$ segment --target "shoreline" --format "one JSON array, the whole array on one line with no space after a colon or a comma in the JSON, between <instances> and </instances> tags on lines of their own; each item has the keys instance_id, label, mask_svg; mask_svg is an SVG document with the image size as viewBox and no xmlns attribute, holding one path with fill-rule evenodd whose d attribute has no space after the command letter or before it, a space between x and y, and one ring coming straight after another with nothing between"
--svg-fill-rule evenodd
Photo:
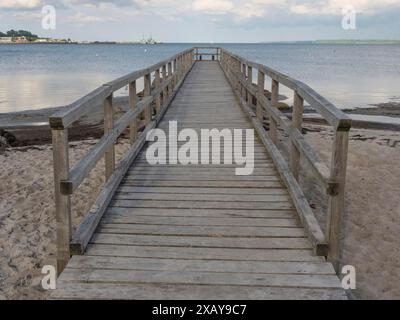
<instances>
[{"instance_id":1,"label":"shoreline","mask_svg":"<svg viewBox=\"0 0 400 320\"><path fill-rule=\"evenodd\" d=\"M51 132L48 123L48 119L52 114L67 107L53 107L48 108L5 113L0 113L0 130L2 129L14 136L15 138L10 144L11 147L20 147L34 145L51 144ZM343 111L350 115L354 115L352 128L380 130L400 131L400 103L389 103L376 104L370 108L347 109ZM87 139L100 138L103 134L103 107L99 105L96 112L84 116L69 128L69 137L71 141L77 141ZM129 104L128 97L116 97L114 100L115 114L118 117L129 109ZM307 110L305 110L304 117L304 122L310 124L325 124L323 120L318 115L312 114ZM371 117L377 117L376 121L371 121ZM385 121L385 119L394 121Z\"/></svg>"}]
</instances>

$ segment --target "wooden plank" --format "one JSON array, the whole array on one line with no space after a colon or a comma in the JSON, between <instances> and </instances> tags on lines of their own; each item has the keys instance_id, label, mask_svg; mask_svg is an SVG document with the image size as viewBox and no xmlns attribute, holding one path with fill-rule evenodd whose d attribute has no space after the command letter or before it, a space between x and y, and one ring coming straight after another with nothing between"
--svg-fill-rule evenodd
<instances>
[{"instance_id":1,"label":"wooden plank","mask_svg":"<svg viewBox=\"0 0 400 320\"><path fill-rule=\"evenodd\" d=\"M206 202L202 201L195 201L153 200L113 200L110 205L119 207L142 208L192 208L215 209L246 209L250 210L259 209L272 209L276 210L283 209L293 209L293 205L289 202L284 201L280 202L236 202L232 203L228 202L222 202L210 201Z\"/></svg>"},{"instance_id":2,"label":"wooden plank","mask_svg":"<svg viewBox=\"0 0 400 320\"><path fill-rule=\"evenodd\" d=\"M216 187L214 188L223 187L227 187L238 188L242 187L251 188L273 188L282 186L282 181L233 181L218 181L220 180L212 181L209 180L207 181L171 180L159 181L148 179L139 180L127 177L123 182L124 185L137 186L143 186L150 187L154 186L163 187Z\"/></svg>"},{"instance_id":3,"label":"wooden plank","mask_svg":"<svg viewBox=\"0 0 400 320\"><path fill-rule=\"evenodd\" d=\"M295 219L295 213L290 210L269 210L265 209L261 210L243 210L221 209L209 210L211 209L173 209L163 208L155 210L154 208L129 208L111 207L107 209L107 213L104 219L112 219L113 217L122 219L125 217L130 218L133 216L137 217L141 216L172 217L207 217L208 219L223 218L246 218L246 223L253 223L249 220L252 218L279 219ZM262 221L262 220L256 221L259 225ZM240 225L244 225L242 221Z\"/></svg>"},{"instance_id":4,"label":"wooden plank","mask_svg":"<svg viewBox=\"0 0 400 320\"><path fill-rule=\"evenodd\" d=\"M133 245L129 246L121 245L93 244L89 244L85 256L97 256L126 257L167 259L214 260L245 261L251 263L254 261L265 261L270 262L274 261L295 262L325 262L324 258L313 255L312 250L292 249L248 249L226 248L206 248L208 249L192 247L144 246L137 246Z\"/></svg>"},{"instance_id":5,"label":"wooden plank","mask_svg":"<svg viewBox=\"0 0 400 320\"><path fill-rule=\"evenodd\" d=\"M340 281L336 275L327 275L287 274L283 275L277 274L272 277L270 275L255 273L248 274L244 273L226 273L175 271L158 271L136 270L133 272L129 270L85 269L71 269L67 268L60 277L60 281L82 281L90 283L92 282L99 283L112 282L132 284L137 283L195 284L208 285L246 285L266 287L277 287L328 288L341 289Z\"/></svg>"},{"instance_id":6,"label":"wooden plank","mask_svg":"<svg viewBox=\"0 0 400 320\"><path fill-rule=\"evenodd\" d=\"M181 194L177 193L172 196L170 194L146 193L124 192L123 193L117 192L114 197L115 200L163 200L186 201L210 201L233 202L286 202L290 202L290 198L288 194L278 195L275 194L271 195L261 195L243 194L239 196L238 195L218 194Z\"/></svg>"},{"instance_id":7,"label":"wooden plank","mask_svg":"<svg viewBox=\"0 0 400 320\"><path fill-rule=\"evenodd\" d=\"M343 290L335 289L284 288L274 287L240 286L202 285L160 284L141 284L129 285L105 283L72 283L65 281L60 281L58 284L59 289L51 293L53 299L102 299L133 300L167 300L171 299L184 300L190 299L201 300L218 300L222 298L229 300L319 300L345 300L346 296Z\"/></svg>"},{"instance_id":8,"label":"wooden plank","mask_svg":"<svg viewBox=\"0 0 400 320\"><path fill-rule=\"evenodd\" d=\"M168 181L172 180L177 181L220 181L218 182L227 181L242 181L240 182L249 181L280 181L281 179L274 174L261 176L250 175L250 176L223 175L201 174L181 175L170 175L150 174L146 174L146 172L139 174L132 174L128 172L126 176L127 179L140 180L147 180Z\"/></svg>"},{"instance_id":9,"label":"wooden plank","mask_svg":"<svg viewBox=\"0 0 400 320\"><path fill-rule=\"evenodd\" d=\"M71 261L68 267L72 269L100 269L139 270L166 271L171 270L197 272L219 272L271 274L307 274L334 275L335 272L331 264L324 262L296 262L264 261L254 261L250 264L246 261L214 260L199 260L177 259L138 258L124 257L110 257L88 256L74 256Z\"/></svg>"},{"instance_id":10,"label":"wooden plank","mask_svg":"<svg viewBox=\"0 0 400 320\"><path fill-rule=\"evenodd\" d=\"M304 238L252 238L228 237L221 238L215 237L202 237L182 236L178 237L143 235L119 235L96 233L90 243L99 244L132 245L153 246L201 247L206 248L212 247L217 248L237 248L270 249L312 249L310 242Z\"/></svg>"},{"instance_id":11,"label":"wooden plank","mask_svg":"<svg viewBox=\"0 0 400 320\"><path fill-rule=\"evenodd\" d=\"M140 215L134 208L129 214L117 213L105 215L102 221L105 223L123 224L121 223L130 224L147 224L154 225L191 226L226 226L261 227L299 227L299 224L297 220L293 218L285 218L281 217L277 218L258 218L256 217L252 219L244 215L241 217L195 217L191 216L192 210L186 210L186 216L167 216L157 213L166 209L158 210L153 210L153 215Z\"/></svg>"},{"instance_id":12,"label":"wooden plank","mask_svg":"<svg viewBox=\"0 0 400 320\"><path fill-rule=\"evenodd\" d=\"M215 194L234 195L244 195L250 192L247 188L208 188L186 187L138 187L128 186L123 184L118 188L118 192L139 193L147 193L170 194L210 194L217 195ZM254 188L251 190L251 194L256 195L284 195L288 194L286 188L275 188L271 189L263 188Z\"/></svg>"},{"instance_id":13,"label":"wooden plank","mask_svg":"<svg viewBox=\"0 0 400 320\"><path fill-rule=\"evenodd\" d=\"M270 238L277 237L295 238L306 237L306 235L303 228L272 227L252 226L220 226L212 225L202 226L196 225L184 226L172 223L168 225L158 224L149 224L127 223L124 221L120 223L111 223L106 220L98 226L97 233L108 234L150 235L171 236L201 236L224 237Z\"/></svg>"}]
</instances>

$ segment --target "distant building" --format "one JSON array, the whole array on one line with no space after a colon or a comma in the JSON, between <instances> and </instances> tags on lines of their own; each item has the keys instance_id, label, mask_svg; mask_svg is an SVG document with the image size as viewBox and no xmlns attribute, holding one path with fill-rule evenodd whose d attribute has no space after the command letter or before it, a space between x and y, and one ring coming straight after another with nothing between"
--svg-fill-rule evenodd
<instances>
[{"instance_id":1,"label":"distant building","mask_svg":"<svg viewBox=\"0 0 400 320\"><path fill-rule=\"evenodd\" d=\"M0 37L0 43L11 43L13 42L13 38L11 37Z\"/></svg>"}]
</instances>

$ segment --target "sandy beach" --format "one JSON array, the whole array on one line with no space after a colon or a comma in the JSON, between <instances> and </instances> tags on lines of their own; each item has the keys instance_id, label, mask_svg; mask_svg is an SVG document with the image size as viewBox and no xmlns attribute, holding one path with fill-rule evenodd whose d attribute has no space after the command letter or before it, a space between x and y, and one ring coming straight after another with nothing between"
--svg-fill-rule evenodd
<instances>
[{"instance_id":1,"label":"sandy beach","mask_svg":"<svg viewBox=\"0 0 400 320\"><path fill-rule=\"evenodd\" d=\"M400 254L398 246L398 234L400 234L400 203L398 199L400 192L400 169L397 162L400 157L400 133L391 131L352 129L350 141L346 201L346 215L344 221L342 262L357 267L357 290L352 293L352 298L369 299L391 299L400 298ZM52 153L50 144L33 146L7 149L0 157L1 166L0 173L0 254L0 299L45 299L48 295L40 287L41 276L40 271L43 265L55 262L55 231L53 193ZM73 224L75 229L90 208L90 204L94 201L102 185L104 172L101 160L73 198ZM329 163L331 134L325 126L306 125L306 137L321 155L322 159ZM324 198L314 187L313 180L302 172L302 184L321 224L323 227L326 208ZM97 140L89 139L71 143L70 155L72 164L82 157ZM116 147L118 159L128 147L127 140L121 139Z\"/></svg>"}]
</instances>

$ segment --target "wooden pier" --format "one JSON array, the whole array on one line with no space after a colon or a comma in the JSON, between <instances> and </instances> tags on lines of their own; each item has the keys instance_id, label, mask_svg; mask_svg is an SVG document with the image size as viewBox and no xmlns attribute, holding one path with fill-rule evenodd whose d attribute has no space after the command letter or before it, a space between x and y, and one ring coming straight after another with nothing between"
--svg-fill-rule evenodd
<instances>
[{"instance_id":1,"label":"wooden pier","mask_svg":"<svg viewBox=\"0 0 400 320\"><path fill-rule=\"evenodd\" d=\"M307 86L267 67L248 61L221 48L192 48L149 68L135 72L105 85L71 105L68 111L54 115L50 120L53 134L59 280L51 298L58 299L346 299L345 293L336 272L340 266L340 230L343 208L348 136L351 123L348 117ZM168 131L169 121L177 121L179 129L255 129L254 173L248 176L235 176L235 164L194 165L168 164L150 165L146 160L146 134L155 127ZM104 103L105 119L105 135L83 159L70 170L68 163L68 127L75 121L95 108L99 102ZM95 204L75 234L71 233L70 196L103 156L105 160L106 183ZM331 168L326 167L301 135L301 122L305 100L332 125L334 133ZM323 233L298 183L300 160L307 161L311 171L329 199L327 225ZM114 123L112 96L114 91L129 85L131 110ZM291 121L276 108L280 84L294 90L294 109ZM115 164L114 143L126 127L130 127L132 147L119 165ZM290 137L290 158L288 164L277 147L278 138L283 132ZM266 76L272 79L270 100L265 93ZM143 96L139 98L136 91L139 78L144 80ZM145 128L139 132L138 119L145 119ZM253 72L258 72L258 83L252 81ZM269 122L269 131L262 125Z\"/></svg>"}]
</instances>

